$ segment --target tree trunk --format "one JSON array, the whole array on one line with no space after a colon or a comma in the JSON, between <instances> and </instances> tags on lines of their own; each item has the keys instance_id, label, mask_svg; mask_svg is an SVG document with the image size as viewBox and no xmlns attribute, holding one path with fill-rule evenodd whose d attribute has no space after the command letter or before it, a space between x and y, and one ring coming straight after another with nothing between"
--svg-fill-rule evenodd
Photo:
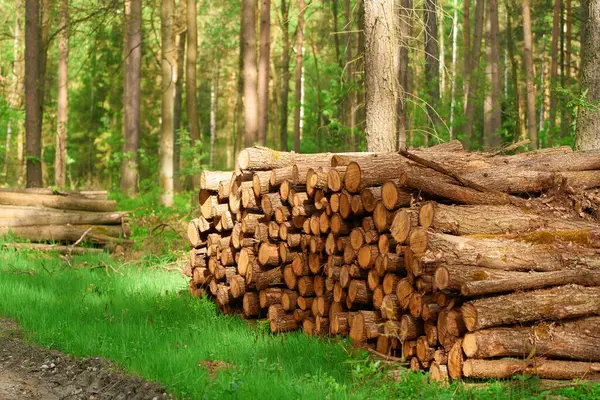
<instances>
[{"instance_id":1,"label":"tree trunk","mask_svg":"<svg viewBox=\"0 0 600 400\"><path fill-rule=\"evenodd\" d=\"M214 62L214 68L212 72L211 80L210 103L210 145L209 164L211 169L214 168L214 153L215 143L217 132L217 122L218 100L218 87L220 67L220 59L218 55L215 55L216 59Z\"/></svg>"},{"instance_id":2,"label":"tree trunk","mask_svg":"<svg viewBox=\"0 0 600 400\"><path fill-rule=\"evenodd\" d=\"M258 142L261 146L266 144L268 121L268 108L270 49L270 16L271 0L261 0L260 5L260 42L258 72Z\"/></svg>"},{"instance_id":3,"label":"tree trunk","mask_svg":"<svg viewBox=\"0 0 600 400\"><path fill-rule=\"evenodd\" d=\"M299 0L299 4L298 23L296 33L296 54L295 87L294 125L294 151L298 153L300 152L301 131L302 105L302 90L303 68L304 36L304 15L306 6L305 4L305 0Z\"/></svg>"},{"instance_id":4,"label":"tree trunk","mask_svg":"<svg viewBox=\"0 0 600 400\"><path fill-rule=\"evenodd\" d=\"M487 0L487 15L488 39L486 44L488 48L487 57L486 69L489 69L489 79L491 83L491 90L489 94L489 102L485 101L487 105L484 118L486 119L484 135L484 149L498 149L501 144L500 130L501 128L501 100L502 95L501 90L500 57L499 23L498 20L498 4L497 0Z\"/></svg>"},{"instance_id":5,"label":"tree trunk","mask_svg":"<svg viewBox=\"0 0 600 400\"><path fill-rule=\"evenodd\" d=\"M346 82L350 85L354 77L353 69L352 36L352 21L350 0L345 0L344 5L345 27L344 25L346 43L345 44L345 64ZM355 133L355 119L356 119L354 106L355 90L350 90L347 94L344 100L345 106L346 125L350 133L349 141L350 143L350 151L357 151Z\"/></svg>"},{"instance_id":6,"label":"tree trunk","mask_svg":"<svg viewBox=\"0 0 600 400\"><path fill-rule=\"evenodd\" d=\"M457 62L458 20L458 2L455 0L453 5L454 7L454 11L452 25L452 67L451 98L449 136L450 140L452 140L454 136L454 120L456 100L456 84Z\"/></svg>"},{"instance_id":7,"label":"tree trunk","mask_svg":"<svg viewBox=\"0 0 600 400\"><path fill-rule=\"evenodd\" d=\"M399 51L398 69L397 73L398 79L398 96L396 110L397 115L396 150L404 150L408 147L406 134L408 129L407 100L406 94L408 90L409 60L409 43L411 32L412 22L411 18L412 12L412 0L402 0L398 15Z\"/></svg>"},{"instance_id":8,"label":"tree trunk","mask_svg":"<svg viewBox=\"0 0 600 400\"><path fill-rule=\"evenodd\" d=\"M280 114L280 149L283 151L288 151L288 105L290 70L289 72L290 56L289 20L289 4L288 0L281 0L281 17L282 43L281 80L281 87L280 91L281 95Z\"/></svg>"},{"instance_id":9,"label":"tree trunk","mask_svg":"<svg viewBox=\"0 0 600 400\"><path fill-rule=\"evenodd\" d=\"M389 49L397 49L397 43L394 20L394 2L390 0L378 0L364 2L365 17L364 21L365 43L365 51L364 56L366 79L366 121L367 151L380 152L392 152L396 147L395 135L396 131L396 81L393 52Z\"/></svg>"},{"instance_id":10,"label":"tree trunk","mask_svg":"<svg viewBox=\"0 0 600 400\"><path fill-rule=\"evenodd\" d=\"M466 334L463 343L463 348L468 358L514 357L530 357L535 355L579 360L600 361L600 347L596 345L600 337L600 317L589 317L566 322L559 325L548 323L527 327L521 327L493 328Z\"/></svg>"},{"instance_id":11,"label":"tree trunk","mask_svg":"<svg viewBox=\"0 0 600 400\"><path fill-rule=\"evenodd\" d=\"M440 66L437 14L438 0L424 0L423 6L424 8L424 40L425 62L425 90L427 94L427 103L425 106L427 110L428 125L430 128L425 137L425 146L428 146L431 133L437 135L437 128L440 121L438 112L440 100L440 82L439 78Z\"/></svg>"},{"instance_id":12,"label":"tree trunk","mask_svg":"<svg viewBox=\"0 0 600 400\"><path fill-rule=\"evenodd\" d=\"M66 159L68 108L68 84L69 30L68 28L69 20L68 0L60 0L60 20L59 45L58 80L58 105L57 122L56 151L54 167L55 171L55 185L61 188L65 188L66 174Z\"/></svg>"},{"instance_id":13,"label":"tree trunk","mask_svg":"<svg viewBox=\"0 0 600 400\"><path fill-rule=\"evenodd\" d=\"M524 39L524 62L527 93L527 130L530 141L530 147L534 150L538 148L538 139L536 123L536 115L535 106L536 100L533 67L532 44L531 22L530 13L530 0L522 0L523 23Z\"/></svg>"},{"instance_id":14,"label":"tree trunk","mask_svg":"<svg viewBox=\"0 0 600 400\"><path fill-rule=\"evenodd\" d=\"M600 363L570 361L550 360L543 358L538 359L533 359L517 360L513 359L483 360L470 359L466 360L463 366L464 376L472 378L491 378L502 379L509 378L515 375L534 376L544 379L559 380L568 380L579 379L594 380L600 378Z\"/></svg>"},{"instance_id":15,"label":"tree trunk","mask_svg":"<svg viewBox=\"0 0 600 400\"><path fill-rule=\"evenodd\" d=\"M461 308L465 324L469 331L474 331L486 328L508 324L532 322L540 320L553 320L600 314L600 287L584 287L576 285L566 285L558 287L527 292L516 293L500 296L479 299L465 304Z\"/></svg>"},{"instance_id":16,"label":"tree trunk","mask_svg":"<svg viewBox=\"0 0 600 400\"><path fill-rule=\"evenodd\" d=\"M178 5L179 9L178 33L176 35L176 42L177 52L173 59L176 66L176 71L177 77L175 85L174 104L174 119L173 162L174 186L174 192L182 191L181 178L179 177L181 157L180 135L182 116L182 107L183 89L185 65L186 40L187 36L186 5L186 0L180 0Z\"/></svg>"},{"instance_id":17,"label":"tree trunk","mask_svg":"<svg viewBox=\"0 0 600 400\"><path fill-rule=\"evenodd\" d=\"M550 125L548 134L549 138L549 144L553 146L556 124L557 93L556 86L559 84L558 79L558 67L559 33L559 28L562 32L561 15L561 8L562 0L555 0L554 2L552 34L551 51L550 85L550 100L549 113Z\"/></svg>"},{"instance_id":18,"label":"tree trunk","mask_svg":"<svg viewBox=\"0 0 600 400\"><path fill-rule=\"evenodd\" d=\"M176 71L173 67L172 61L176 53L175 44L173 40L174 0L162 0L161 5L161 71L162 75L161 86L162 97L161 100L161 130L159 152L159 185L161 193L161 203L166 206L172 206L173 202L173 152L174 102Z\"/></svg>"},{"instance_id":19,"label":"tree trunk","mask_svg":"<svg viewBox=\"0 0 600 400\"><path fill-rule=\"evenodd\" d=\"M116 206L116 202L112 200L101 200L81 198L70 196L52 195L28 193L0 192L0 204L6 205L23 206L30 206L62 209L67 210L106 212L113 212Z\"/></svg>"},{"instance_id":20,"label":"tree trunk","mask_svg":"<svg viewBox=\"0 0 600 400\"><path fill-rule=\"evenodd\" d=\"M523 122L521 112L521 99L519 87L519 64L515 56L515 48L513 36L514 35L513 24L513 4L510 0L506 0L507 17L506 36L508 51L508 55L511 65L511 74L512 88L514 100L514 106L513 117L516 121L514 133L513 137L515 141L518 139L525 139L526 137L525 133L521 128Z\"/></svg>"},{"instance_id":21,"label":"tree trunk","mask_svg":"<svg viewBox=\"0 0 600 400\"><path fill-rule=\"evenodd\" d=\"M470 57L469 80L465 97L465 117L466 121L464 127L464 140L469 143L472 148L475 140L473 133L474 129L475 108L477 97L479 84L479 80L474 71L477 72L479 70L484 20L485 0L476 0L475 15L475 25L473 46L470 53Z\"/></svg>"},{"instance_id":22,"label":"tree trunk","mask_svg":"<svg viewBox=\"0 0 600 400\"><path fill-rule=\"evenodd\" d=\"M466 110L467 100L469 96L469 85L471 73L471 65L472 57L470 53L471 49L471 33L470 10L470 4L471 0L463 0L463 45L464 49L463 60L463 107L465 112Z\"/></svg>"},{"instance_id":23,"label":"tree trunk","mask_svg":"<svg viewBox=\"0 0 600 400\"><path fill-rule=\"evenodd\" d=\"M256 34L256 16L257 0L243 0L242 5L242 36L244 49L243 56L244 113L245 129L245 146L248 147L256 143L258 139L258 103L257 80Z\"/></svg>"},{"instance_id":24,"label":"tree trunk","mask_svg":"<svg viewBox=\"0 0 600 400\"><path fill-rule=\"evenodd\" d=\"M41 44L40 21L40 9L38 0L26 0L25 55L25 84L26 140L27 174L27 187L42 187L41 152L42 107L43 101L41 97L41 87L43 84L40 80L40 60L42 48Z\"/></svg>"},{"instance_id":25,"label":"tree trunk","mask_svg":"<svg viewBox=\"0 0 600 400\"><path fill-rule=\"evenodd\" d=\"M137 194L139 177L138 164L138 154L140 130L140 105L141 89L140 85L141 75L141 48L142 44L141 27L142 9L141 0L125 0L125 26L124 97L123 101L124 105L124 135L123 158L120 183L121 191L130 196Z\"/></svg>"},{"instance_id":26,"label":"tree trunk","mask_svg":"<svg viewBox=\"0 0 600 400\"><path fill-rule=\"evenodd\" d=\"M191 142L191 146L195 146L197 142L202 141L202 136L200 130L200 121L198 113L196 73L198 40L197 31L197 9L195 0L187 0L187 32L188 38L186 68L186 108L188 123L189 138ZM196 173L192 178L193 187L198 187L199 176Z\"/></svg>"},{"instance_id":27,"label":"tree trunk","mask_svg":"<svg viewBox=\"0 0 600 400\"><path fill-rule=\"evenodd\" d=\"M600 111L598 110L596 102L600 101L600 27L600 1L596 0L589 0L589 6L588 8L589 16L585 24L581 54L581 63L580 78L582 90L587 90L586 102L595 104L589 108L587 107L579 107L577 118L576 137L576 148L582 150L600 149Z\"/></svg>"}]
</instances>

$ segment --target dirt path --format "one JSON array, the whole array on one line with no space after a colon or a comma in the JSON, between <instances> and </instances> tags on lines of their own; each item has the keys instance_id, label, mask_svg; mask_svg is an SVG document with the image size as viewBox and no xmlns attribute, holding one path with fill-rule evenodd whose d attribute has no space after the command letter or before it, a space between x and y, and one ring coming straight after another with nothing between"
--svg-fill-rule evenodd
<instances>
[{"instance_id":1,"label":"dirt path","mask_svg":"<svg viewBox=\"0 0 600 400\"><path fill-rule=\"evenodd\" d=\"M77 359L52 350L31 346L21 341L21 333L17 325L9 320L0 318L0 400L40 400L121 399L126 400L157 399L172 399L158 384L125 374L119 366L114 363L98 358Z\"/></svg>"}]
</instances>

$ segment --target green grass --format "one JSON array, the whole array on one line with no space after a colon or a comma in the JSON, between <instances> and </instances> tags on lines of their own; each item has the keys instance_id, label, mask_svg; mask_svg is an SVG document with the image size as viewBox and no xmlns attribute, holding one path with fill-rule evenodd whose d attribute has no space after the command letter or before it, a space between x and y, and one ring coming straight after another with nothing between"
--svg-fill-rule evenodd
<instances>
[{"instance_id":1,"label":"green grass","mask_svg":"<svg viewBox=\"0 0 600 400\"><path fill-rule=\"evenodd\" d=\"M427 375L418 373L402 373L400 383L388 378L388 367L368 359L367 353L356 350L345 340L312 338L299 333L271 335L265 323L250 324L238 317L221 315L210 301L190 297L186 282L178 272L168 272L165 266L174 265L178 256L185 256L186 245L181 230L191 209L184 194L176 200L179 212L156 205L157 196L149 194L134 200L122 200L119 208L133 210L135 249L127 260L114 260L108 254L77 256L68 262L59 255L3 248L0 238L0 316L12 318L20 324L28 341L81 357L99 356L119 362L128 372L162 384L170 393L182 398L298 399L395 398L475 399L546 398L548 393L539 391L536 379L491 383L482 389L474 389L458 384L442 387L427 383ZM572 398L600 398L600 386L584 386L552 392ZM231 365L211 377L202 360L223 361ZM164 222L173 228L160 230Z\"/></svg>"}]
</instances>

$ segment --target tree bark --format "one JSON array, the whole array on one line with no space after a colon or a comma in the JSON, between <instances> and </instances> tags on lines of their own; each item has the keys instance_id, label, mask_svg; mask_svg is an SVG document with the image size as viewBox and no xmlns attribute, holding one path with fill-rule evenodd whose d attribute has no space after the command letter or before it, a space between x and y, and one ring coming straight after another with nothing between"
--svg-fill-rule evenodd
<instances>
[{"instance_id":1,"label":"tree bark","mask_svg":"<svg viewBox=\"0 0 600 400\"><path fill-rule=\"evenodd\" d=\"M265 146L267 137L268 119L269 68L270 58L270 18L271 0L261 0L260 5L260 42L258 72L258 143Z\"/></svg>"},{"instance_id":2,"label":"tree bark","mask_svg":"<svg viewBox=\"0 0 600 400\"><path fill-rule=\"evenodd\" d=\"M173 67L172 61L176 51L173 34L173 21L175 12L174 7L174 0L162 0L161 5L161 88L162 93L161 104L161 130L159 152L159 185L161 192L161 203L166 206L172 206L173 202L174 189L173 184L173 148L174 126L173 115L174 111L175 77L176 71Z\"/></svg>"},{"instance_id":3,"label":"tree bark","mask_svg":"<svg viewBox=\"0 0 600 400\"><path fill-rule=\"evenodd\" d=\"M536 376L543 379L561 380L584 379L594 380L600 378L600 363L552 360L548 360L544 358L536 359L517 360L511 359L489 360L480 360L472 359L466 360L463 366L464 376L472 378L491 378L502 379L509 378L514 375Z\"/></svg>"},{"instance_id":4,"label":"tree bark","mask_svg":"<svg viewBox=\"0 0 600 400\"><path fill-rule=\"evenodd\" d=\"M33 206L62 209L67 210L110 212L114 211L116 206L116 202L112 200L98 200L72 197L68 196L61 196L40 194L22 193L0 192L0 204L6 205L25 206Z\"/></svg>"},{"instance_id":5,"label":"tree bark","mask_svg":"<svg viewBox=\"0 0 600 400\"><path fill-rule=\"evenodd\" d=\"M295 92L294 123L294 151L299 153L300 149L302 117L301 113L302 109L302 90L303 68L304 38L304 18L306 5L304 0L299 0L299 4L298 23L296 31L296 47Z\"/></svg>"},{"instance_id":6,"label":"tree bark","mask_svg":"<svg viewBox=\"0 0 600 400\"><path fill-rule=\"evenodd\" d=\"M501 128L501 115L502 111L501 104L501 89L500 58L499 22L498 21L498 4L497 0L487 0L487 18L488 40L486 40L487 50L487 60L486 67L489 71L489 80L491 84L491 90L489 93L489 100L484 108L485 116L484 145L484 149L490 150L499 148L501 144L500 130Z\"/></svg>"},{"instance_id":7,"label":"tree bark","mask_svg":"<svg viewBox=\"0 0 600 400\"><path fill-rule=\"evenodd\" d=\"M30 226L51 225L55 224L60 225L66 224L77 225L118 225L128 221L128 215L124 212L80 212L68 210L52 209L47 209L31 206L12 206L0 205L0 226Z\"/></svg>"},{"instance_id":8,"label":"tree bark","mask_svg":"<svg viewBox=\"0 0 600 400\"><path fill-rule=\"evenodd\" d=\"M288 0L281 0L281 19L282 41L281 76L281 87L280 91L281 95L280 114L280 150L284 151L288 151L288 105L290 70L289 72L290 56L289 21L289 4Z\"/></svg>"},{"instance_id":9,"label":"tree bark","mask_svg":"<svg viewBox=\"0 0 600 400\"><path fill-rule=\"evenodd\" d=\"M344 28L345 32L345 66L346 82L350 86L354 77L353 71L352 34L352 21L350 0L344 0L344 10L345 24ZM357 151L355 133L355 118L356 120L354 104L355 92L354 90L350 90L344 99L345 107L346 126L350 132L349 142L351 151Z\"/></svg>"},{"instance_id":10,"label":"tree bark","mask_svg":"<svg viewBox=\"0 0 600 400\"><path fill-rule=\"evenodd\" d=\"M582 32L581 66L580 73L580 79L582 90L587 90L586 102L591 103L595 103L600 101L600 14L600 1L594 0L589 0L589 5L588 9L583 11L589 14L588 19L584 20L585 28ZM583 150L600 149L600 112L597 104L589 107L579 107L577 116L576 139L576 149Z\"/></svg>"},{"instance_id":11,"label":"tree bark","mask_svg":"<svg viewBox=\"0 0 600 400\"><path fill-rule=\"evenodd\" d=\"M556 86L560 83L558 80L558 66L559 34L559 28L562 32L561 13L561 8L562 0L554 0L553 17L551 51L550 85L550 98L549 113L550 125L548 135L549 133L549 144L553 146L556 126L556 121L557 93Z\"/></svg>"},{"instance_id":12,"label":"tree bark","mask_svg":"<svg viewBox=\"0 0 600 400\"><path fill-rule=\"evenodd\" d=\"M174 186L174 192L180 192L182 187L180 177L179 177L181 157L181 149L180 136L182 116L182 107L183 89L185 65L186 41L187 36L186 5L186 0L180 0L179 5L179 14L177 28L176 39L175 39L177 51L174 57L174 61L177 76L175 85L173 127L174 136L173 141L173 164Z\"/></svg>"},{"instance_id":13,"label":"tree bark","mask_svg":"<svg viewBox=\"0 0 600 400\"><path fill-rule=\"evenodd\" d=\"M196 77L198 38L197 33L197 9L195 0L187 0L187 30L188 38L186 68L186 110L187 114L189 135L191 146L195 146L197 142L202 141L200 129L200 121L198 113L197 96L197 86ZM192 178L193 187L197 187L199 178L196 174Z\"/></svg>"},{"instance_id":14,"label":"tree bark","mask_svg":"<svg viewBox=\"0 0 600 400\"><path fill-rule=\"evenodd\" d=\"M440 84L439 80L440 62L437 13L438 0L424 0L423 5L424 9L423 13L424 27L425 75L425 90L427 94L427 103L425 106L427 110L427 123L430 128L425 136L425 146L428 147L431 136L437 134L437 128L440 121L438 110L440 99Z\"/></svg>"},{"instance_id":15,"label":"tree bark","mask_svg":"<svg viewBox=\"0 0 600 400\"><path fill-rule=\"evenodd\" d=\"M367 151L380 152L392 152L396 147L395 135L396 131L396 81L393 52L389 49L397 49L397 41L394 20L394 2L389 0L364 1L365 19L364 17L365 49L364 57L366 80L366 124L365 131L367 138Z\"/></svg>"},{"instance_id":16,"label":"tree bark","mask_svg":"<svg viewBox=\"0 0 600 400\"><path fill-rule=\"evenodd\" d=\"M531 22L530 13L530 0L522 0L523 23L524 39L524 63L526 83L527 93L527 130L530 141L530 147L534 150L538 148L538 139L536 123L536 115L535 106L536 100L533 67L532 44Z\"/></svg>"},{"instance_id":17,"label":"tree bark","mask_svg":"<svg viewBox=\"0 0 600 400\"><path fill-rule=\"evenodd\" d=\"M27 187L42 187L41 150L41 137L43 100L41 96L43 92L41 89L43 83L40 79L40 60L42 50L40 24L40 5L38 0L25 0L26 12L25 41L25 87L26 139Z\"/></svg>"},{"instance_id":18,"label":"tree bark","mask_svg":"<svg viewBox=\"0 0 600 400\"><path fill-rule=\"evenodd\" d=\"M541 320L555 320L600 314L600 287L584 287L576 285L566 285L558 287L527 292L523 292L494 297L484 298L464 304L461 309L466 327L470 332L491 327L509 324L531 322Z\"/></svg>"},{"instance_id":19,"label":"tree bark","mask_svg":"<svg viewBox=\"0 0 600 400\"><path fill-rule=\"evenodd\" d=\"M211 78L210 107L210 145L209 162L210 168L214 168L214 150L217 133L217 123L218 101L218 91L220 67L220 56L215 53L214 67ZM216 53L221 50L217 49Z\"/></svg>"},{"instance_id":20,"label":"tree bark","mask_svg":"<svg viewBox=\"0 0 600 400\"><path fill-rule=\"evenodd\" d=\"M60 20L59 45L58 86L58 105L57 122L56 151L54 167L55 177L55 185L61 188L65 187L66 178L67 134L68 110L68 84L69 30L68 28L69 20L68 0L60 0Z\"/></svg>"},{"instance_id":21,"label":"tree bark","mask_svg":"<svg viewBox=\"0 0 600 400\"><path fill-rule=\"evenodd\" d=\"M242 3L242 35L244 50L243 54L244 96L245 145L248 147L256 143L258 139L258 103L257 80L256 34L256 16L257 0L244 0Z\"/></svg>"},{"instance_id":22,"label":"tree bark","mask_svg":"<svg viewBox=\"0 0 600 400\"><path fill-rule=\"evenodd\" d=\"M406 135L408 128L407 99L406 94L408 91L409 60L409 41L411 37L412 19L412 0L402 0L398 14L399 51L398 69L397 73L398 79L398 96L396 109L397 117L396 150L407 149L407 139Z\"/></svg>"},{"instance_id":23,"label":"tree bark","mask_svg":"<svg viewBox=\"0 0 600 400\"><path fill-rule=\"evenodd\" d=\"M548 323L526 327L504 327L488 329L466 334L463 343L463 349L468 358L515 357L530 357L535 355L577 360L600 361L600 349L596 344L600 337L600 317L589 317L566 322L559 325L552 323Z\"/></svg>"},{"instance_id":24,"label":"tree bark","mask_svg":"<svg viewBox=\"0 0 600 400\"><path fill-rule=\"evenodd\" d=\"M476 0L475 15L475 25L473 43L470 55L469 82L468 80L467 92L465 95L465 117L466 121L464 127L464 140L470 142L470 147L472 147L475 140L473 131L474 129L475 107L479 85L479 79L474 72L479 72L482 38L483 32L485 4L485 0Z\"/></svg>"}]
</instances>

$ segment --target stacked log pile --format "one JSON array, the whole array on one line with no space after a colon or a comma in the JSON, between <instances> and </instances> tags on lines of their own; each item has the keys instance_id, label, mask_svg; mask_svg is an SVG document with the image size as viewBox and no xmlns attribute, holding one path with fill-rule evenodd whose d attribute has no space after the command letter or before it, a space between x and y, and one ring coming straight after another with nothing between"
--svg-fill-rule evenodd
<instances>
[{"instance_id":1,"label":"stacked log pile","mask_svg":"<svg viewBox=\"0 0 600 400\"><path fill-rule=\"evenodd\" d=\"M42 250L52 250L72 253L74 248L60 245L87 242L111 250L131 243L127 239L131 233L127 212L115 212L116 202L108 199L107 191L55 191L51 189L0 189L0 235L11 234L18 238L29 240L34 243L26 245L18 245L18 247L32 247ZM49 245L41 242L51 242L57 244Z\"/></svg>"},{"instance_id":2,"label":"stacked log pile","mask_svg":"<svg viewBox=\"0 0 600 400\"><path fill-rule=\"evenodd\" d=\"M470 378L500 378L522 373L552 379L595 378L600 376L600 229L596 189L600 186L600 153L557 148L509 156L465 152L460 143L455 141L425 149L393 154L354 153L300 154L279 152L257 146L241 151L234 172L203 172L200 195L201 215L189 223L191 286L193 294L211 296L224 312L242 312L246 318L268 318L273 333L301 329L309 335L344 335L391 360L407 361L412 369L429 369L431 379Z\"/></svg>"}]
</instances>

